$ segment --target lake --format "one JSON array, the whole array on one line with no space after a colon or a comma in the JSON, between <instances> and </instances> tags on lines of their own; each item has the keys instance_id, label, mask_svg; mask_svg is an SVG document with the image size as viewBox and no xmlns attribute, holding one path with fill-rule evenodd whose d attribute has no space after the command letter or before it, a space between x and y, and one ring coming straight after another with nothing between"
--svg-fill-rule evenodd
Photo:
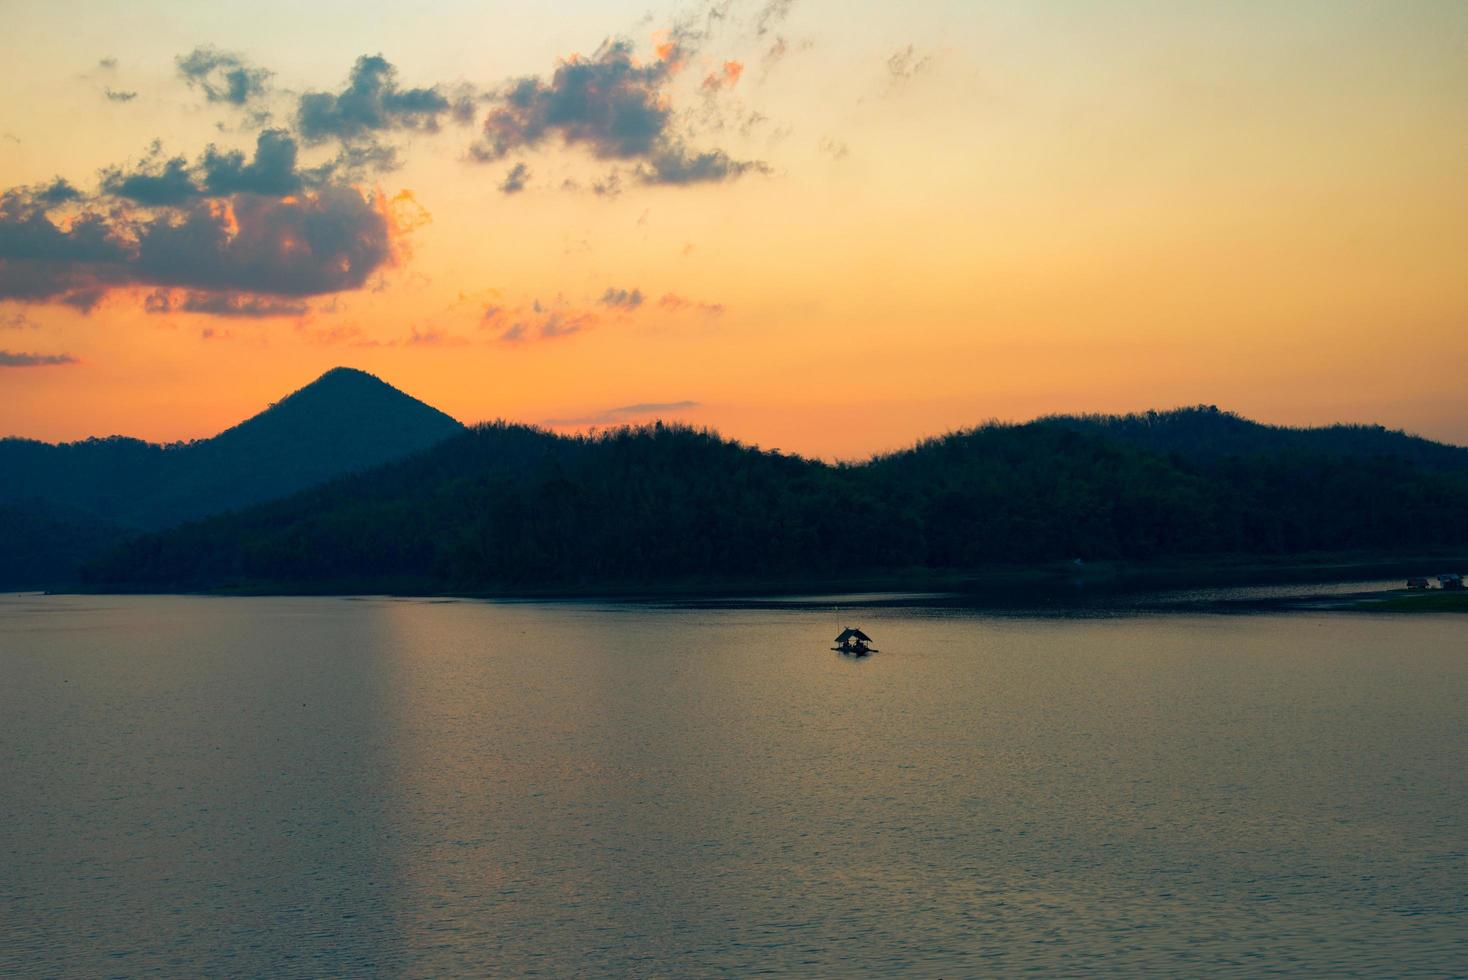
<instances>
[{"instance_id":1,"label":"lake","mask_svg":"<svg viewBox=\"0 0 1468 980\"><path fill-rule=\"evenodd\" d=\"M0 975L663 975L958 976L1002 973L1447 975L1468 970L1468 617L1305 612L1250 615L993 615L953 609L893 608L844 612L839 620L869 631L881 653L857 662L830 652L839 617L825 608L714 609L376 599L0 596Z\"/></svg>"}]
</instances>

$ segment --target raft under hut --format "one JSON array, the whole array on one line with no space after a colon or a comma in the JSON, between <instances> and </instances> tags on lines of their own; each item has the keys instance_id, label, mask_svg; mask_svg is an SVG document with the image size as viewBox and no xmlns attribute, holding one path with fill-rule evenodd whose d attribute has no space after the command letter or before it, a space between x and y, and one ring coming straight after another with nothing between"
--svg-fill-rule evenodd
<instances>
[{"instance_id":1,"label":"raft under hut","mask_svg":"<svg viewBox=\"0 0 1468 980\"><path fill-rule=\"evenodd\" d=\"M870 646L872 641L870 637L859 629L848 627L841 632L835 640L837 645L833 650L847 656L862 657L878 651Z\"/></svg>"}]
</instances>

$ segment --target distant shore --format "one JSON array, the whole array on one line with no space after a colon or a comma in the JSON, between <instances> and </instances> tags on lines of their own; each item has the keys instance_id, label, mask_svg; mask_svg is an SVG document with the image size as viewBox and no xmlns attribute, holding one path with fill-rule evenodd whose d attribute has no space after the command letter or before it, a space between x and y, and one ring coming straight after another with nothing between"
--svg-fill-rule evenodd
<instances>
[{"instance_id":1,"label":"distant shore","mask_svg":"<svg viewBox=\"0 0 1468 980\"><path fill-rule=\"evenodd\" d=\"M1150 561L1058 562L991 566L962 570L902 569L817 577L692 579L658 582L603 582L544 588L457 589L446 583L414 580L310 582L249 582L212 590L59 588L56 593L93 594L314 595L323 596L372 595L542 601L670 602L746 606L772 602L780 605L823 604L838 597L864 605L956 605L1005 608L1044 608L1118 604L1135 608L1148 594L1396 580L1468 570L1468 555L1458 552L1412 555L1356 552L1282 556L1210 556ZM1333 608L1376 609L1383 611L1459 611L1463 605L1456 593L1391 591L1355 594L1338 590L1316 597L1303 588L1288 596L1234 599L1173 597L1159 603L1159 608L1288 608L1317 599Z\"/></svg>"}]
</instances>

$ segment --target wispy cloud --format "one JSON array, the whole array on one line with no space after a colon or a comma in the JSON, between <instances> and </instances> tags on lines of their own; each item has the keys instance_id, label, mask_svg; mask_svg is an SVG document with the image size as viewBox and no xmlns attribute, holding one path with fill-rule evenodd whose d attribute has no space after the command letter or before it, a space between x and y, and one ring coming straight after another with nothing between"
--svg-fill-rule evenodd
<instances>
[{"instance_id":1,"label":"wispy cloud","mask_svg":"<svg viewBox=\"0 0 1468 980\"><path fill-rule=\"evenodd\" d=\"M147 312L158 314L188 312L235 318L269 318L306 315L311 309L305 302L265 296L230 293L206 293L158 289L145 297L144 307Z\"/></svg>"},{"instance_id":2,"label":"wispy cloud","mask_svg":"<svg viewBox=\"0 0 1468 980\"><path fill-rule=\"evenodd\" d=\"M601 305L628 311L635 310L642 306L644 301L644 296L641 290L636 288L628 289L609 287L598 300Z\"/></svg>"},{"instance_id":3,"label":"wispy cloud","mask_svg":"<svg viewBox=\"0 0 1468 980\"><path fill-rule=\"evenodd\" d=\"M886 60L889 79L893 86L901 86L931 69L933 64L933 55L919 53L914 44L909 44L895 52Z\"/></svg>"},{"instance_id":4,"label":"wispy cloud","mask_svg":"<svg viewBox=\"0 0 1468 980\"><path fill-rule=\"evenodd\" d=\"M641 403L610 408L584 416L550 419L544 420L543 424L552 427L576 427L598 425L616 425L639 420L682 412L700 407L701 403L694 401L678 401L657 403Z\"/></svg>"},{"instance_id":5,"label":"wispy cloud","mask_svg":"<svg viewBox=\"0 0 1468 980\"><path fill-rule=\"evenodd\" d=\"M711 303L690 299L674 293L670 292L664 294L658 301L659 308L667 312L678 313L692 311L711 316L720 316L726 311L722 303Z\"/></svg>"},{"instance_id":6,"label":"wispy cloud","mask_svg":"<svg viewBox=\"0 0 1468 980\"><path fill-rule=\"evenodd\" d=\"M236 106L243 106L264 96L268 90L272 72L250 64L242 56L210 46L201 46L175 59L177 70L190 86L200 88L209 102L223 103Z\"/></svg>"},{"instance_id":7,"label":"wispy cloud","mask_svg":"<svg viewBox=\"0 0 1468 980\"><path fill-rule=\"evenodd\" d=\"M507 195L517 194L524 190L531 175L530 167L522 161L512 167L499 187L500 191Z\"/></svg>"},{"instance_id":8,"label":"wispy cloud","mask_svg":"<svg viewBox=\"0 0 1468 980\"><path fill-rule=\"evenodd\" d=\"M20 368L71 365L79 362L75 357L69 354L50 354L18 353L0 350L0 368Z\"/></svg>"}]
</instances>

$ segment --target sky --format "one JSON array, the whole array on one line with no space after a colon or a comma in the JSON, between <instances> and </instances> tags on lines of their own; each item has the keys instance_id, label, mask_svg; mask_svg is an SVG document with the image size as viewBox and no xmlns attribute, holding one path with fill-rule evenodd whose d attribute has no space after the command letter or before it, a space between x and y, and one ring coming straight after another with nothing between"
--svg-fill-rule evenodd
<instances>
[{"instance_id":1,"label":"sky","mask_svg":"<svg viewBox=\"0 0 1468 980\"><path fill-rule=\"evenodd\" d=\"M850 460L987 420L1212 404L1275 424L1377 423L1468 445L1468 5L1458 0L1168 2L1164 0L932 0L905 5L855 0L726 0L665 6L577 0L542 6L489 2L4 2L0 58L0 433L55 441L118 433L162 442L211 436L338 364L364 369L467 422L505 418L569 431L667 417L785 452Z\"/></svg>"}]
</instances>

